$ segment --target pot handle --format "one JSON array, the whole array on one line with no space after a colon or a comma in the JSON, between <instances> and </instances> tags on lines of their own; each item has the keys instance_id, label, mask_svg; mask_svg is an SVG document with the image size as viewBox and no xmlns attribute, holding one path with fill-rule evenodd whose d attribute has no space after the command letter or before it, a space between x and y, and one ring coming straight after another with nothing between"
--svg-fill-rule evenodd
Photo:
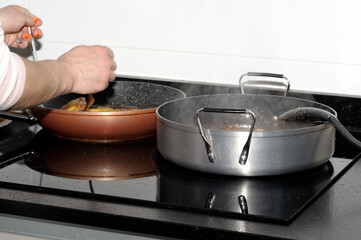
<instances>
[{"instance_id":1,"label":"pot handle","mask_svg":"<svg viewBox=\"0 0 361 240\"><path fill-rule=\"evenodd\" d=\"M244 94L244 84L247 83L250 85L266 85L281 86L285 86L286 88L285 93L284 91L284 96L286 96L290 88L290 82L287 77L286 77L282 74L269 73L255 72L249 72L247 73L242 75L239 80L239 86L240 84L242 94ZM284 80L282 83L274 81L266 81L252 80L254 81L248 80L246 82L245 78L246 76L251 77L262 77L279 78Z\"/></svg>"},{"instance_id":2,"label":"pot handle","mask_svg":"<svg viewBox=\"0 0 361 240\"><path fill-rule=\"evenodd\" d=\"M251 142L252 135L256 120L256 116L255 115L251 110L245 109L230 109L208 108L201 108L196 112L196 116L200 133L206 145L207 155L210 162L212 163L216 162L216 158L214 150L211 139L208 139L205 135L199 118L199 114L202 112L223 113L243 114L247 114L251 116L252 118L252 122L248 137L240 155L239 162L241 165L245 165L247 161Z\"/></svg>"},{"instance_id":3,"label":"pot handle","mask_svg":"<svg viewBox=\"0 0 361 240\"><path fill-rule=\"evenodd\" d=\"M238 198L238 201L240 208L242 214L248 214L248 206L246 198L244 195L240 195Z\"/></svg>"}]
</instances>

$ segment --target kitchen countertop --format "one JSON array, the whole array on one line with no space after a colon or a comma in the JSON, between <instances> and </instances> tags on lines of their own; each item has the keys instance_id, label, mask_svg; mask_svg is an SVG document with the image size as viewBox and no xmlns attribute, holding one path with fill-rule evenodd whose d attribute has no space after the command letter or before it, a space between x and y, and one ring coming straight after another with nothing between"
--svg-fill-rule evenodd
<instances>
[{"instance_id":1,"label":"kitchen countertop","mask_svg":"<svg viewBox=\"0 0 361 240\"><path fill-rule=\"evenodd\" d=\"M360 179L361 169L361 162L357 161L350 169L328 189L323 193L292 222L287 225L260 222L178 210L170 208L156 208L149 206L141 206L136 204L104 201L97 199L90 200L86 199L59 195L53 193L35 192L7 187L0 188L0 209L1 217L18 218L24 218L30 222L34 221L61 227L76 227L85 232L97 230L97 236L103 239L111 239L109 233L131 235L140 235L144 237L165 239L170 238L209 239L229 239L241 237L248 239L276 239L280 238L303 239L359 239L361 235L361 183ZM361 124L355 116L359 115L361 100L354 97L352 106L348 107L341 103L333 106L341 116L339 120L343 121L357 133ZM190 95L202 94L209 91L203 91L201 85L187 92ZM73 235L64 236L63 239L83 239L88 233L79 236ZM336 96L329 97L320 95L315 99L338 101ZM223 86L215 87L210 87L212 93L225 90ZM185 85L181 83L165 83L181 88ZM358 150L351 147L347 152L354 155ZM352 117L346 114L350 109L354 111ZM12 229L0 228L4 232ZM51 238L51 233L47 236ZM54 238L59 238L54 234ZM350 147L346 145L341 147Z\"/></svg>"}]
</instances>

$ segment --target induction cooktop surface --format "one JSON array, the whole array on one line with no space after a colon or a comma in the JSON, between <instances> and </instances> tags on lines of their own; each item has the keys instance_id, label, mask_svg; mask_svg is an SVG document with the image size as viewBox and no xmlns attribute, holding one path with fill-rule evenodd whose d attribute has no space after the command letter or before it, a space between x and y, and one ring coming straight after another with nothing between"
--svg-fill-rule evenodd
<instances>
[{"instance_id":1,"label":"induction cooktop surface","mask_svg":"<svg viewBox=\"0 0 361 240\"><path fill-rule=\"evenodd\" d=\"M294 174L272 177L235 177L202 173L186 169L175 165L162 157L157 151L155 138L119 143L100 144L68 141L51 136L46 130L25 128L13 135L17 138L29 139L28 144L21 144L7 152L0 157L0 186L31 191L65 195L75 197L91 199L103 199L114 202L122 202L160 208L170 208L182 211L190 211L227 216L242 219L249 219L282 223L289 223L321 194L329 187L352 165L353 159L333 158L323 165L311 170ZM8 140L0 149L6 149L5 145L12 146Z\"/></svg>"}]
</instances>

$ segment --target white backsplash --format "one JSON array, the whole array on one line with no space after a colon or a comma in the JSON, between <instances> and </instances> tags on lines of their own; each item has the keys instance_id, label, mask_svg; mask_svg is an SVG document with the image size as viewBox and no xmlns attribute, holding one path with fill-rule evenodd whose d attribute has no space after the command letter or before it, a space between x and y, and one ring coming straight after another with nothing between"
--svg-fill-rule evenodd
<instances>
[{"instance_id":1,"label":"white backsplash","mask_svg":"<svg viewBox=\"0 0 361 240\"><path fill-rule=\"evenodd\" d=\"M291 80L291 89L311 91L361 95L361 21L361 0L213 0L60 0L19 0L15 1L1 0L0 7L9 4L18 4L27 7L44 21L42 28L44 35L39 41L40 47L38 53L39 59L54 59L73 47L80 44L90 45L95 44L107 45L113 49L118 67L117 74L215 83L238 84L239 76L250 71L280 73L284 74Z\"/></svg>"}]
</instances>

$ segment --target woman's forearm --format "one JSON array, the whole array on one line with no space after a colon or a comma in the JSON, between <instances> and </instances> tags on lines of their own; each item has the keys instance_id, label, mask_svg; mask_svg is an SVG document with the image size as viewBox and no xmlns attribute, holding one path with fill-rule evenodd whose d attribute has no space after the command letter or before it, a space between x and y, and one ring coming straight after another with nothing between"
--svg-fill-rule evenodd
<instances>
[{"instance_id":1,"label":"woman's forearm","mask_svg":"<svg viewBox=\"0 0 361 240\"><path fill-rule=\"evenodd\" d=\"M116 64L113 58L113 53L111 49L103 46L77 46L61 56L56 60L49 60L33 62L23 58L26 70L26 80L24 90L22 95L18 102L13 107L13 109L23 108L40 104L60 95L70 93L75 93L84 94L95 93L104 90L108 85L110 81L115 81L115 74Z\"/></svg>"},{"instance_id":2,"label":"woman's forearm","mask_svg":"<svg viewBox=\"0 0 361 240\"><path fill-rule=\"evenodd\" d=\"M48 60L36 62L33 62L23 58L25 66L26 72L26 79L24 89L22 94L20 98L17 102L11 109L19 109L38 105L47 101L53 98L63 94L69 93L71 89L71 83L72 79L70 74L64 69L61 62L54 60Z\"/></svg>"}]
</instances>

